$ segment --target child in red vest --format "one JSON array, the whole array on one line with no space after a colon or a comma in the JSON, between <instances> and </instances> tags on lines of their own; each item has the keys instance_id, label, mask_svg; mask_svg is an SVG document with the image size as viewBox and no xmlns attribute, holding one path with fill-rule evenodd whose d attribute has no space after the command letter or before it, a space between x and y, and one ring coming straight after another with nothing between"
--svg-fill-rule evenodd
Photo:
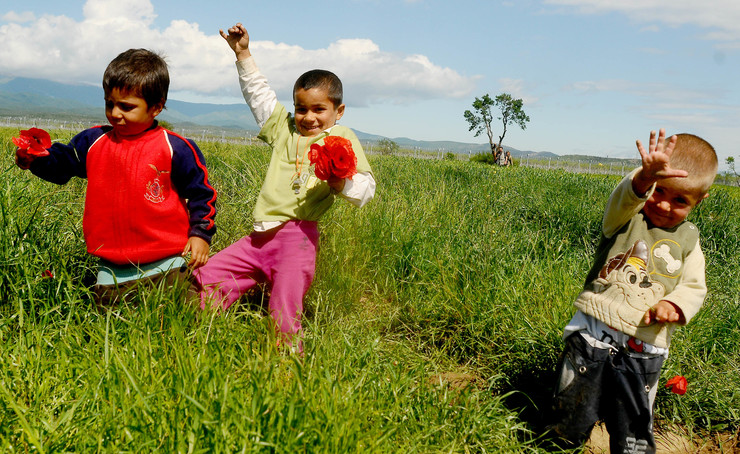
<instances>
[{"instance_id":1,"label":"child in red vest","mask_svg":"<svg viewBox=\"0 0 740 454\"><path fill-rule=\"evenodd\" d=\"M169 84L169 75L166 63L160 56L145 49L131 49L120 54L108 65L103 78L106 116L111 125L93 127L76 135L69 144L53 143L45 156L31 156L18 149L16 163L22 168L29 168L34 175L53 183L64 184L73 177L88 178L83 219L83 232L89 253L100 258L100 266L94 290L97 304L107 304L122 300L124 294L144 282L157 283L163 280L169 284L191 280L186 265L193 269L207 263L211 239L216 230L214 225L216 192L209 183L204 157L195 143L159 126L155 118L165 107Z\"/></svg>"}]
</instances>

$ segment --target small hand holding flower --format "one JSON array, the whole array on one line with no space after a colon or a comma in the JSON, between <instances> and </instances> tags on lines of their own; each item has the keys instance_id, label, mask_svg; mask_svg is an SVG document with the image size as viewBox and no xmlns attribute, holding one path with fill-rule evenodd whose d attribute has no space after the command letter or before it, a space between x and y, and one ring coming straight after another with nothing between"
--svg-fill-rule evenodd
<instances>
[{"instance_id":1,"label":"small hand holding flower","mask_svg":"<svg viewBox=\"0 0 740 454\"><path fill-rule=\"evenodd\" d=\"M324 140L324 145L315 144L311 145L308 155L310 161L314 166L314 171L317 178L328 182L331 187L340 192L344 185L344 179L351 179L357 172L357 159L352 147L351 141L345 138L336 136L327 136Z\"/></svg>"},{"instance_id":2,"label":"small hand holding flower","mask_svg":"<svg viewBox=\"0 0 740 454\"><path fill-rule=\"evenodd\" d=\"M45 130L37 128L31 128L28 130L21 130L19 137L13 137L12 140L17 147L16 152L16 164L23 169L28 169L33 161L38 157L50 155L47 149L52 145L49 134Z\"/></svg>"},{"instance_id":3,"label":"small hand holding flower","mask_svg":"<svg viewBox=\"0 0 740 454\"><path fill-rule=\"evenodd\" d=\"M671 136L666 143L665 133L665 129L661 128L656 141L656 131L651 131L648 151L645 150L640 140L635 141L642 160L642 168L635 176L633 180L633 187L638 195L642 195L646 193L654 183L661 179L677 177L682 178L688 176L688 172L681 170L671 168L669 162L677 141L677 136Z\"/></svg>"},{"instance_id":4,"label":"small hand holding flower","mask_svg":"<svg viewBox=\"0 0 740 454\"><path fill-rule=\"evenodd\" d=\"M345 184L345 179L334 177L332 177L327 180L328 185L338 193L342 192L344 188Z\"/></svg>"}]
</instances>

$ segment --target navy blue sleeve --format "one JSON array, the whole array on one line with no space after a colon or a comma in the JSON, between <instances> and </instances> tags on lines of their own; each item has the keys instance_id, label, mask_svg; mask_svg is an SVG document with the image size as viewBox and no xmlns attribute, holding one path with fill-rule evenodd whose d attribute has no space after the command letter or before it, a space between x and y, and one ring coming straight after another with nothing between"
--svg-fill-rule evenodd
<instances>
[{"instance_id":1,"label":"navy blue sleeve","mask_svg":"<svg viewBox=\"0 0 740 454\"><path fill-rule=\"evenodd\" d=\"M73 177L86 178L86 160L87 152L94 142L111 128L98 126L81 132L72 138L69 144L55 143L48 149L50 155L36 158L31 164L30 169L33 174L47 181L61 185L65 184Z\"/></svg>"},{"instance_id":2,"label":"navy blue sleeve","mask_svg":"<svg viewBox=\"0 0 740 454\"><path fill-rule=\"evenodd\" d=\"M172 170L171 176L173 184L179 196L186 199L190 222L190 229L189 236L197 236L210 243L212 238L216 231L215 221L216 209L215 205L217 194L216 190L210 185L204 156L195 143L176 134L168 131L168 137L173 149Z\"/></svg>"}]
</instances>

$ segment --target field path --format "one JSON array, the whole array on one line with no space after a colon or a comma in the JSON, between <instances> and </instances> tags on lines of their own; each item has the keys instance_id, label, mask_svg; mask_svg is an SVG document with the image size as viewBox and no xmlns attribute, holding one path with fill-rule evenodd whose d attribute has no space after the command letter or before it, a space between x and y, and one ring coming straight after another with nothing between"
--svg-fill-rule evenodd
<instances>
[{"instance_id":1,"label":"field path","mask_svg":"<svg viewBox=\"0 0 740 454\"><path fill-rule=\"evenodd\" d=\"M692 440L688 435L682 432L680 428L676 427L667 430L665 429L656 431L657 449L657 454L705 454L736 453L740 452L740 447L737 442L737 438L730 434L724 434L717 437L717 440L708 440L696 437ZM586 453L595 454L609 454L609 437L603 424L598 424L593 430L590 438L586 445Z\"/></svg>"}]
</instances>

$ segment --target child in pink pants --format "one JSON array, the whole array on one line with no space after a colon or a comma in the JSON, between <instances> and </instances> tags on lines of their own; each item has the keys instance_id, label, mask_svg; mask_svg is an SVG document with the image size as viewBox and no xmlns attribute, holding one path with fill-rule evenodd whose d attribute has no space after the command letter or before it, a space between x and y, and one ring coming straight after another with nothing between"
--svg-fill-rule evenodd
<instances>
[{"instance_id":1,"label":"child in pink pants","mask_svg":"<svg viewBox=\"0 0 740 454\"><path fill-rule=\"evenodd\" d=\"M218 283L218 285L206 287L200 307L205 308L207 300L220 301L224 309L230 307L240 296L260 282L272 283L269 302L269 310L280 332L295 334L300 332L301 327L299 315L302 310L302 301L312 282L314 275L317 246L319 235L316 221L288 221L279 226L267 231L254 231L221 251L210 259L207 268L201 267L196 274L201 283Z\"/></svg>"},{"instance_id":2,"label":"child in pink pants","mask_svg":"<svg viewBox=\"0 0 740 454\"><path fill-rule=\"evenodd\" d=\"M219 305L225 309L260 281L271 286L269 309L284 342L302 353L300 317L303 309L303 299L313 280L318 239L317 221L329 209L337 194L359 208L372 199L375 192L375 181L359 140L351 129L336 124L344 112L342 85L338 77L329 71L313 70L302 75L295 83L293 93L295 110L292 116L283 106L257 67L249 50L249 35L240 23L221 34L235 53L242 93L261 129L259 137L272 147L272 156L254 211L254 232L218 253L194 273L201 290L201 306ZM328 135L342 137L350 141L357 160L357 173L350 178L329 178L328 182L317 178L307 156L312 144L321 144Z\"/></svg>"}]
</instances>

